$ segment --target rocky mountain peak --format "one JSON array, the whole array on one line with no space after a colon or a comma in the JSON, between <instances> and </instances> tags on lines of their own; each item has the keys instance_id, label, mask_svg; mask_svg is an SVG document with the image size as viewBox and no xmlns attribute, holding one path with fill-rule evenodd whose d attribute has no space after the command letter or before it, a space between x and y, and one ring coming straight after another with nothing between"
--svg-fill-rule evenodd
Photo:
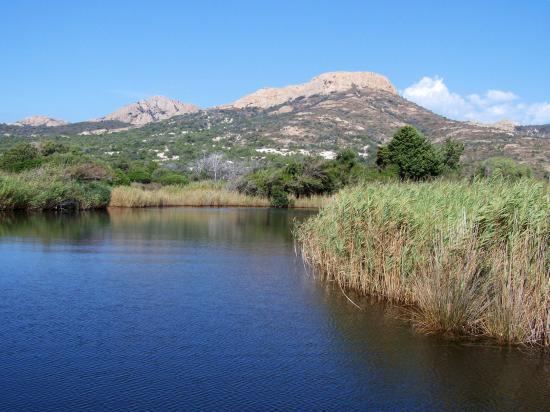
<instances>
[{"instance_id":1,"label":"rocky mountain peak","mask_svg":"<svg viewBox=\"0 0 550 412\"><path fill-rule=\"evenodd\" d=\"M306 83L297 85L292 85L280 88L264 88L241 98L231 104L223 107L241 108L252 107L266 108L278 105L300 97L308 97L314 95L328 95L332 93L348 91L355 88L360 89L366 89L381 90L392 94L397 95L397 91L390 81L384 76L370 72L328 72L315 77L310 81Z\"/></svg>"},{"instance_id":2,"label":"rocky mountain peak","mask_svg":"<svg viewBox=\"0 0 550 412\"><path fill-rule=\"evenodd\" d=\"M27 126L36 127L43 126L50 127L67 125L69 123L67 121L52 118L47 116L41 115L34 115L36 116L31 116L20 120L13 123L13 125L20 126Z\"/></svg>"},{"instance_id":3,"label":"rocky mountain peak","mask_svg":"<svg viewBox=\"0 0 550 412\"><path fill-rule=\"evenodd\" d=\"M135 125L141 125L166 119L174 116L181 115L198 111L199 107L162 96L154 96L147 99L141 100L135 103L127 105L116 111L104 117L96 120L102 121L111 120L118 121Z\"/></svg>"}]
</instances>

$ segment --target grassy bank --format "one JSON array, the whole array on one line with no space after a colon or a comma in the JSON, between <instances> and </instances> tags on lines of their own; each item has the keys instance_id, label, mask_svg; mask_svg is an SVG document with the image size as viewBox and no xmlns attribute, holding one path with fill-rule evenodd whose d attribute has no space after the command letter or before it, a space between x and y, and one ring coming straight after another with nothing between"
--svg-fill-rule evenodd
<instances>
[{"instance_id":1,"label":"grassy bank","mask_svg":"<svg viewBox=\"0 0 550 412\"><path fill-rule=\"evenodd\" d=\"M112 189L110 207L154 207L179 206L212 207L270 207L270 200L263 197L246 195L233 190L227 189L225 184L206 181L193 183L183 186L168 186L157 188L150 188L143 186L122 186ZM293 202L295 207L320 207L328 198L319 196L315 197L297 199Z\"/></svg>"},{"instance_id":2,"label":"grassy bank","mask_svg":"<svg viewBox=\"0 0 550 412\"><path fill-rule=\"evenodd\" d=\"M88 209L106 207L109 201L109 187L103 183L91 181L79 181L67 175L66 170L59 167L46 166L26 171L17 174L0 172L0 210L15 210L19 209L34 210L44 210L65 208Z\"/></svg>"},{"instance_id":3,"label":"grassy bank","mask_svg":"<svg viewBox=\"0 0 550 412\"><path fill-rule=\"evenodd\" d=\"M550 346L550 190L546 184L529 180L514 182L452 182L375 184L368 187L343 190L324 210L296 229L304 259L319 273L343 287L365 294L375 295L410 308L412 321L421 331L492 337L502 343Z\"/></svg>"}]
</instances>

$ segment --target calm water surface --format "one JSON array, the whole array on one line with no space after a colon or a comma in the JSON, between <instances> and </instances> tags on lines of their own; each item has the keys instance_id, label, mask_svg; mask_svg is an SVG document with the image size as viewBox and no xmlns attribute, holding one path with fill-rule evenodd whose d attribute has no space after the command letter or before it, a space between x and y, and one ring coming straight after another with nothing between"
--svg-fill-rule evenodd
<instances>
[{"instance_id":1,"label":"calm water surface","mask_svg":"<svg viewBox=\"0 0 550 412\"><path fill-rule=\"evenodd\" d=\"M384 312L379 306L361 302L367 309L361 313L338 291L304 274L303 264L295 257L290 230L293 220L306 218L306 212L253 209L151 209L88 213L77 216L7 215L0 217L0 410L56 411L97 410L406 410L499 410L550 411L550 355L538 352L465 345L413 334L410 327Z\"/></svg>"}]
</instances>

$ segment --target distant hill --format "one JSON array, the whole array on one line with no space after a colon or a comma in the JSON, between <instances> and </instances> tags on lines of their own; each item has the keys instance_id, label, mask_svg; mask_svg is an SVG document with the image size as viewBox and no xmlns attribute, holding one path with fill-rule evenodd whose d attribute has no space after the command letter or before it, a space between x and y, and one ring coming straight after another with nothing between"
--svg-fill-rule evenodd
<instances>
[{"instance_id":1,"label":"distant hill","mask_svg":"<svg viewBox=\"0 0 550 412\"><path fill-rule=\"evenodd\" d=\"M34 115L20 120L13 123L16 126L26 126L37 127L44 126L48 127L57 126L61 126L69 123L65 121L41 115Z\"/></svg>"},{"instance_id":2,"label":"distant hill","mask_svg":"<svg viewBox=\"0 0 550 412\"><path fill-rule=\"evenodd\" d=\"M118 110L100 119L102 121L117 121L133 125L142 125L170 118L179 115L196 112L200 109L196 106L191 104L183 103L179 101L162 96L153 96L153 97L125 106Z\"/></svg>"},{"instance_id":3,"label":"distant hill","mask_svg":"<svg viewBox=\"0 0 550 412\"><path fill-rule=\"evenodd\" d=\"M449 137L462 141L466 145L465 158L471 162L481 160L491 156L509 156L539 169L550 171L550 126L516 126L508 122L486 125L447 119L401 97L386 77L372 73L334 72L321 75L304 84L277 88L261 89L230 104L204 110L162 97L156 97L130 105L97 121L50 127L0 125L0 136L5 135L4 144L16 141L18 136L35 139L45 136L72 136L73 141L97 153L124 153L128 156L153 156L160 151L173 154L173 159L183 162L206 152L221 151L235 157L262 156L268 153L289 154L293 153L329 155L344 147L355 147L365 158L372 158L378 145L387 142L399 127L408 124L415 126L434 142L440 142Z\"/></svg>"}]
</instances>

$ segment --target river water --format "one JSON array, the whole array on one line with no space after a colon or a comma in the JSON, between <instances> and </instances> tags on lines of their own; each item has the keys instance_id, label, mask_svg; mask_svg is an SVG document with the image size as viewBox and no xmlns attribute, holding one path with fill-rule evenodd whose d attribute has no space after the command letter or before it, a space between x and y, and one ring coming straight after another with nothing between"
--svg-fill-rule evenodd
<instances>
[{"instance_id":1,"label":"river water","mask_svg":"<svg viewBox=\"0 0 550 412\"><path fill-rule=\"evenodd\" d=\"M525 411L550 410L550 354L536 351L457 343L442 338L415 334L411 327L378 304L358 301L366 310L360 311L348 302L340 290L307 275L300 259L295 256L291 230L294 221L306 218L309 212L262 209L209 209L173 208L84 213L79 215L0 215L0 410L52 411L101 410L339 410L420 410L520 410Z\"/></svg>"}]
</instances>

